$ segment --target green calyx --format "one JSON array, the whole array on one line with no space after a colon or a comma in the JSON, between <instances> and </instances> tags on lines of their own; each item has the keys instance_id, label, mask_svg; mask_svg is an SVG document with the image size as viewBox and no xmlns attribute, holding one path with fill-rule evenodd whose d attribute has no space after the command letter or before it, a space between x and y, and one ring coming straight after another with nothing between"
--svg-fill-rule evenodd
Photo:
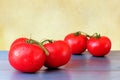
<instances>
[{"instance_id":1,"label":"green calyx","mask_svg":"<svg viewBox=\"0 0 120 80\"><path fill-rule=\"evenodd\" d=\"M87 37L89 37L91 36L86 33L81 31L78 31L74 33L75 36L84 35Z\"/></svg>"},{"instance_id":2,"label":"green calyx","mask_svg":"<svg viewBox=\"0 0 120 80\"><path fill-rule=\"evenodd\" d=\"M99 38L102 36L100 34L96 33L95 33L90 37Z\"/></svg>"},{"instance_id":3,"label":"green calyx","mask_svg":"<svg viewBox=\"0 0 120 80\"><path fill-rule=\"evenodd\" d=\"M26 42L29 44L35 44L41 47L47 56L49 55L49 53L45 47L43 46L42 42L38 42L38 41L32 39L28 39Z\"/></svg>"},{"instance_id":4,"label":"green calyx","mask_svg":"<svg viewBox=\"0 0 120 80\"><path fill-rule=\"evenodd\" d=\"M32 39L28 39L25 41L29 44L34 44L39 45L39 42L35 40Z\"/></svg>"},{"instance_id":5,"label":"green calyx","mask_svg":"<svg viewBox=\"0 0 120 80\"><path fill-rule=\"evenodd\" d=\"M92 35L90 35L86 33L81 31L78 31L72 34L76 35L74 36L84 35L89 38L93 37L96 38L100 38L102 36L100 34L96 33L95 33Z\"/></svg>"},{"instance_id":6,"label":"green calyx","mask_svg":"<svg viewBox=\"0 0 120 80\"><path fill-rule=\"evenodd\" d=\"M81 35L81 32L79 31L77 32L75 32L74 35L77 36Z\"/></svg>"}]
</instances>

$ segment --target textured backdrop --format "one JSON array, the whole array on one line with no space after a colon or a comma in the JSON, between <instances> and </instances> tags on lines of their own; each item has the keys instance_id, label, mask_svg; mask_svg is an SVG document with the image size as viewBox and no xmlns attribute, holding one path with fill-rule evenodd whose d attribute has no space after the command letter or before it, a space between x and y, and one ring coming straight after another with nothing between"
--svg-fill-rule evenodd
<instances>
[{"instance_id":1,"label":"textured backdrop","mask_svg":"<svg viewBox=\"0 0 120 80\"><path fill-rule=\"evenodd\" d=\"M30 37L30 34L32 34L32 38L39 40L47 38L54 39L63 39L66 34L72 32L78 31L82 31L92 34L95 32L97 32L107 36L112 40L112 49L115 50L120 50L120 5L120 1L118 0L0 0L0 50L8 50L10 45L13 40L21 36Z\"/></svg>"}]
</instances>

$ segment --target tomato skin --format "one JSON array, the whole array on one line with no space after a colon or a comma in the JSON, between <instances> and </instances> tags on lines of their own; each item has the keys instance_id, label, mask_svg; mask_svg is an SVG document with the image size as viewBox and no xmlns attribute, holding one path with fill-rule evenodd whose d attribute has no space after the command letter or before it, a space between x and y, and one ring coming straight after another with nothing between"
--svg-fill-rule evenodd
<instances>
[{"instance_id":1,"label":"tomato skin","mask_svg":"<svg viewBox=\"0 0 120 80\"><path fill-rule=\"evenodd\" d=\"M78 36L74 35L74 33L72 33L68 34L66 37L65 35L64 41L69 45L71 49L71 53L74 54L80 54L86 50L87 44L87 40L88 40L86 36L81 34L82 35L76 35Z\"/></svg>"},{"instance_id":2,"label":"tomato skin","mask_svg":"<svg viewBox=\"0 0 120 80\"><path fill-rule=\"evenodd\" d=\"M92 54L94 56L99 57L107 55L110 51L111 47L111 42L109 38L105 36L101 36L100 38L96 38L92 37L88 40L87 44L87 48L91 55Z\"/></svg>"},{"instance_id":3,"label":"tomato skin","mask_svg":"<svg viewBox=\"0 0 120 80\"><path fill-rule=\"evenodd\" d=\"M9 61L9 62L11 65L13 67L17 70L23 72L32 73L38 71L43 65L45 61L46 55L45 55L43 50L38 46L33 44L23 43L16 45L10 49L8 57Z\"/></svg>"},{"instance_id":4,"label":"tomato skin","mask_svg":"<svg viewBox=\"0 0 120 80\"><path fill-rule=\"evenodd\" d=\"M44 65L49 68L57 68L66 64L67 64L71 57L71 53L69 45L63 41L59 40L57 41L56 41L52 43L50 43L44 44L44 47L48 50L49 54L46 58L45 64Z\"/></svg>"},{"instance_id":5,"label":"tomato skin","mask_svg":"<svg viewBox=\"0 0 120 80\"><path fill-rule=\"evenodd\" d=\"M18 44L25 43L27 42L25 41L29 38L23 37L19 37L21 38L16 38L18 39L14 40L10 47L11 48L16 45Z\"/></svg>"}]
</instances>

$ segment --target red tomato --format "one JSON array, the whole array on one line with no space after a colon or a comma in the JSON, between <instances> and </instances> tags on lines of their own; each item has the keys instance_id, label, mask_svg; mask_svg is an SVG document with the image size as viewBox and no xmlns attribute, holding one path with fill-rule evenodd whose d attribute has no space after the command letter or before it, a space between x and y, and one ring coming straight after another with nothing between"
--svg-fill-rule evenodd
<instances>
[{"instance_id":1,"label":"red tomato","mask_svg":"<svg viewBox=\"0 0 120 80\"><path fill-rule=\"evenodd\" d=\"M9 57L9 61L11 65L12 66L16 69L22 72L35 72L39 70L43 65L45 61L46 56L43 50L38 46L33 44L27 43L20 43L22 44L18 44L13 47L10 49L8 59Z\"/></svg>"},{"instance_id":2,"label":"red tomato","mask_svg":"<svg viewBox=\"0 0 120 80\"><path fill-rule=\"evenodd\" d=\"M18 44L25 43L27 42L25 41L29 38L23 37L19 37L21 38L18 38L15 40L14 41L11 45L10 48L11 48L16 45Z\"/></svg>"},{"instance_id":3,"label":"red tomato","mask_svg":"<svg viewBox=\"0 0 120 80\"><path fill-rule=\"evenodd\" d=\"M102 36L98 38L92 37L88 40L87 44L87 48L90 53L94 56L99 56L97 57L102 56L103 56L108 54L111 48L111 42L109 38L105 36Z\"/></svg>"},{"instance_id":4,"label":"red tomato","mask_svg":"<svg viewBox=\"0 0 120 80\"><path fill-rule=\"evenodd\" d=\"M76 33L72 33L68 34L66 37L65 35L64 41L70 46L72 54L80 54L86 50L87 41L87 37L86 36L82 34L77 34L76 36Z\"/></svg>"},{"instance_id":5,"label":"red tomato","mask_svg":"<svg viewBox=\"0 0 120 80\"><path fill-rule=\"evenodd\" d=\"M46 58L45 64L44 65L49 68L57 68L66 64L67 62L68 64L68 60L69 61L71 57L71 53L70 48L67 43L66 43L63 41L59 40L51 43L48 43L44 44L44 47L48 50L49 54Z\"/></svg>"}]
</instances>

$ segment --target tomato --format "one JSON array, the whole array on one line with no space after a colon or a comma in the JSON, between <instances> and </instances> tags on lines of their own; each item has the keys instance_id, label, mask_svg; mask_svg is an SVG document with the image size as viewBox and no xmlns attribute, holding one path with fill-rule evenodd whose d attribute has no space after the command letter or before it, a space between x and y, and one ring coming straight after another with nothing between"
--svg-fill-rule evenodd
<instances>
[{"instance_id":1,"label":"tomato","mask_svg":"<svg viewBox=\"0 0 120 80\"><path fill-rule=\"evenodd\" d=\"M22 41L25 43L18 44L13 47L9 50L9 53L8 58L9 62L11 65L13 67L17 70L23 72L25 72L30 73L28 72L32 73L38 71L43 65L45 61L46 56L44 52L41 48L41 47L38 46L34 44L29 43Z\"/></svg>"},{"instance_id":2,"label":"tomato","mask_svg":"<svg viewBox=\"0 0 120 80\"><path fill-rule=\"evenodd\" d=\"M19 37L21 38L16 38L18 39L14 40L10 47L11 48L16 45L18 44L25 43L27 42L25 41L29 38L23 37Z\"/></svg>"},{"instance_id":3,"label":"tomato","mask_svg":"<svg viewBox=\"0 0 120 80\"><path fill-rule=\"evenodd\" d=\"M57 68L64 65L68 63L71 57L71 53L70 48L68 44L61 40L56 40L58 41L51 42L44 44L44 46L47 50L49 53L49 54L46 58L45 64L44 65L49 68Z\"/></svg>"},{"instance_id":4,"label":"tomato","mask_svg":"<svg viewBox=\"0 0 120 80\"><path fill-rule=\"evenodd\" d=\"M87 39L86 35L82 34L78 32L74 33L71 33L65 36L64 41L70 46L72 54L80 54L86 50L87 42L88 39Z\"/></svg>"},{"instance_id":5,"label":"tomato","mask_svg":"<svg viewBox=\"0 0 120 80\"><path fill-rule=\"evenodd\" d=\"M92 54L94 56L99 57L104 56L108 54L111 48L111 41L108 37L104 36L98 36L100 37L95 38L97 37L92 37L88 40L87 44L87 48L91 55Z\"/></svg>"}]
</instances>

